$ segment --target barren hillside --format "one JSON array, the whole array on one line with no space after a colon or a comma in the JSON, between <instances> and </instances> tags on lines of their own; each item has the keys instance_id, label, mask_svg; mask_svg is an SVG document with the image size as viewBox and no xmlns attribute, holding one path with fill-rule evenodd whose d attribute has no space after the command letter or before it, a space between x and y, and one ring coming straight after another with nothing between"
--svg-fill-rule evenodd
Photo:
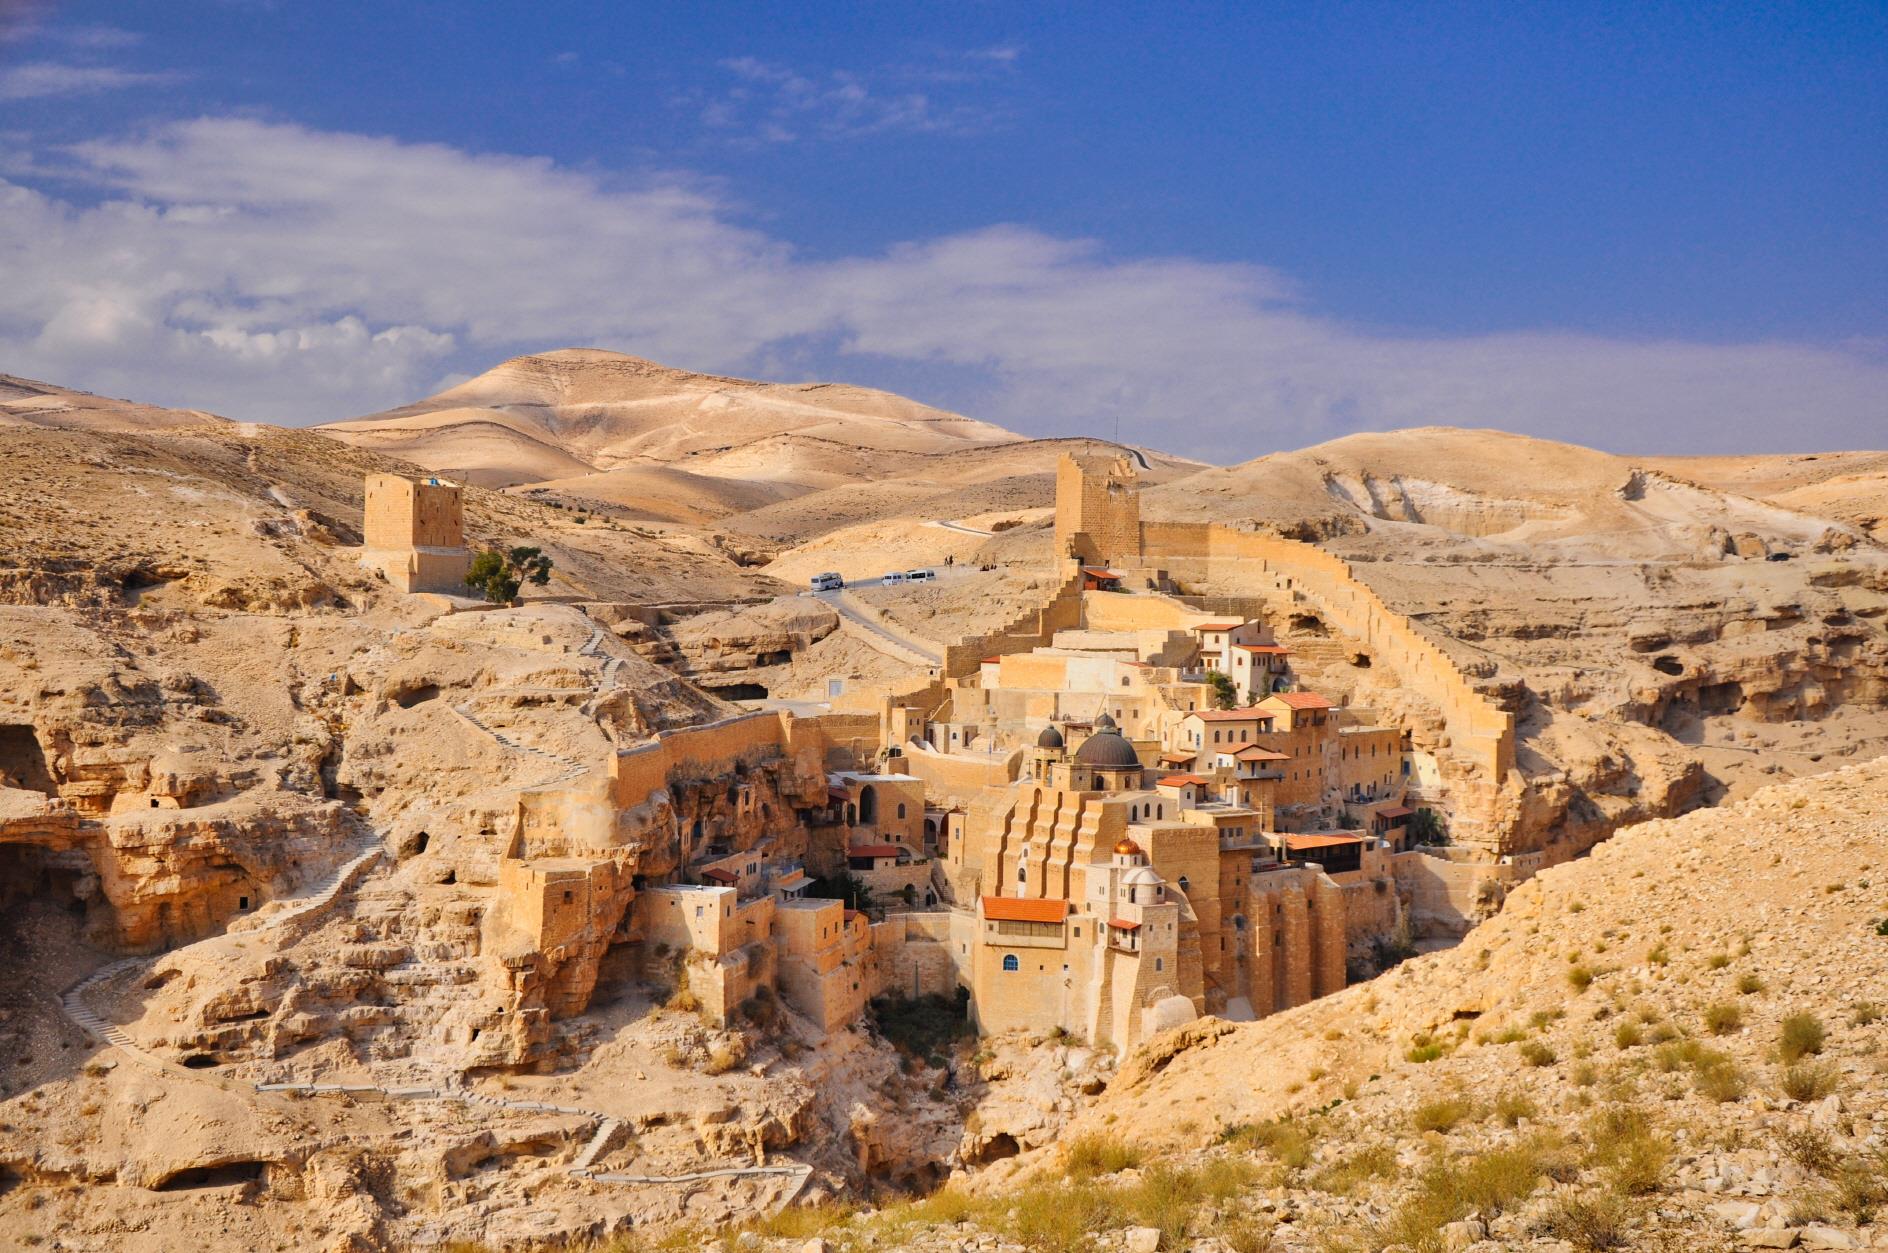
<instances>
[{"instance_id":1,"label":"barren hillside","mask_svg":"<svg viewBox=\"0 0 1888 1253\"><path fill-rule=\"evenodd\" d=\"M775 384L691 373L626 355L592 349L566 349L513 359L443 392L400 408L318 428L335 439L404 458L433 470L492 487L569 478L592 472L662 466L709 478L774 481L810 490L853 478L874 457L936 452L949 447L1014 441L1018 437L995 427L882 392L840 384Z\"/></svg>"}]
</instances>

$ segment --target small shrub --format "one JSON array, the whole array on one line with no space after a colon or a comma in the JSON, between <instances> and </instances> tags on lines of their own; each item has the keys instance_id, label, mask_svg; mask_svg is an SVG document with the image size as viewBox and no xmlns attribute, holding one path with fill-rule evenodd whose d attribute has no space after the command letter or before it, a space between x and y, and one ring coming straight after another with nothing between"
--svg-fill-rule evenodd
<instances>
[{"instance_id":1,"label":"small shrub","mask_svg":"<svg viewBox=\"0 0 1888 1253\"><path fill-rule=\"evenodd\" d=\"M1834 1069L1824 1064L1812 1063L1799 1063L1786 1068L1780 1082L1781 1090L1793 1100L1804 1102L1823 1099L1836 1089L1838 1077Z\"/></svg>"},{"instance_id":2,"label":"small shrub","mask_svg":"<svg viewBox=\"0 0 1888 1253\"><path fill-rule=\"evenodd\" d=\"M1760 977L1753 973L1745 973L1738 978L1737 985L1737 990L1740 994L1751 995L1761 993L1764 989L1764 984Z\"/></svg>"},{"instance_id":3,"label":"small shrub","mask_svg":"<svg viewBox=\"0 0 1888 1253\"><path fill-rule=\"evenodd\" d=\"M1601 1253L1626 1246L1631 1211L1626 1202L1616 1196L1602 1195L1588 1198L1563 1194L1555 1199L1532 1226L1533 1235L1567 1242L1583 1253Z\"/></svg>"},{"instance_id":4,"label":"small shrub","mask_svg":"<svg viewBox=\"0 0 1888 1253\"><path fill-rule=\"evenodd\" d=\"M1828 1137L1820 1131L1812 1128L1801 1128L1784 1133L1782 1146L1786 1154L1804 1170L1816 1175L1829 1175L1836 1169L1839 1159Z\"/></svg>"},{"instance_id":5,"label":"small shrub","mask_svg":"<svg viewBox=\"0 0 1888 1253\"><path fill-rule=\"evenodd\" d=\"M1650 1194L1659 1188L1672 1153L1671 1143L1655 1130L1647 1117L1632 1105L1616 1104L1598 1110L1588 1121L1587 1128L1590 1146L1589 1163L1602 1171L1613 1190L1623 1195L1638 1196Z\"/></svg>"},{"instance_id":6,"label":"small shrub","mask_svg":"<svg viewBox=\"0 0 1888 1253\"><path fill-rule=\"evenodd\" d=\"M1527 1065L1539 1068L1554 1064L1557 1059L1555 1051L1542 1041L1528 1041L1522 1045L1519 1051L1521 1058Z\"/></svg>"},{"instance_id":7,"label":"small shrub","mask_svg":"<svg viewBox=\"0 0 1888 1253\"><path fill-rule=\"evenodd\" d=\"M1836 1206L1862 1226L1873 1223L1883 1208L1888 1206L1888 1153L1877 1152L1872 1159L1853 1159L1844 1163L1835 1177L1833 1195Z\"/></svg>"},{"instance_id":8,"label":"small shrub","mask_svg":"<svg viewBox=\"0 0 1888 1253\"><path fill-rule=\"evenodd\" d=\"M1621 1049L1636 1047L1642 1042L1643 1037L1640 1027L1632 1021L1621 1021L1614 1030L1614 1041L1616 1046Z\"/></svg>"},{"instance_id":9,"label":"small shrub","mask_svg":"<svg viewBox=\"0 0 1888 1253\"><path fill-rule=\"evenodd\" d=\"M1710 954L1707 960L1707 967L1712 970L1720 970L1729 965L1731 959L1729 955L1722 952Z\"/></svg>"},{"instance_id":10,"label":"small shrub","mask_svg":"<svg viewBox=\"0 0 1888 1253\"><path fill-rule=\"evenodd\" d=\"M1743 1097L1747 1088L1747 1079L1743 1071L1728 1055L1712 1050L1702 1050L1702 1055L1693 1070L1694 1086L1700 1094L1708 1099L1721 1103L1737 1100Z\"/></svg>"},{"instance_id":11,"label":"small shrub","mask_svg":"<svg viewBox=\"0 0 1888 1253\"><path fill-rule=\"evenodd\" d=\"M1727 1035L1741 1028L1743 1020L1740 1008L1734 1004L1720 1003L1708 1007L1705 1013L1705 1022L1708 1029L1714 1035Z\"/></svg>"},{"instance_id":12,"label":"small shrub","mask_svg":"<svg viewBox=\"0 0 1888 1253\"><path fill-rule=\"evenodd\" d=\"M1445 1134L1471 1115L1473 1108L1471 1103L1466 1097L1459 1095L1441 1098L1423 1103L1413 1111L1411 1119L1413 1128L1419 1132L1435 1131Z\"/></svg>"},{"instance_id":13,"label":"small shrub","mask_svg":"<svg viewBox=\"0 0 1888 1253\"><path fill-rule=\"evenodd\" d=\"M1873 1002L1861 1002L1854 1007L1849 1020L1852 1026L1866 1027L1881 1019L1882 1013L1880 1006Z\"/></svg>"},{"instance_id":14,"label":"small shrub","mask_svg":"<svg viewBox=\"0 0 1888 1253\"><path fill-rule=\"evenodd\" d=\"M729 1035L716 1043L710 1050L704 1071L711 1076L724 1074L738 1067L747 1059L747 1047L745 1038L739 1035Z\"/></svg>"},{"instance_id":15,"label":"small shrub","mask_svg":"<svg viewBox=\"0 0 1888 1253\"><path fill-rule=\"evenodd\" d=\"M1648 951L1646 959L1649 964L1662 966L1670 962L1670 953L1665 943L1661 941Z\"/></svg>"},{"instance_id":16,"label":"small shrub","mask_svg":"<svg viewBox=\"0 0 1888 1253\"><path fill-rule=\"evenodd\" d=\"M1263 1149L1282 1165L1290 1169L1301 1169L1311 1161L1313 1136L1311 1129L1305 1123L1289 1118L1280 1118L1257 1124L1244 1124L1228 1129L1221 1137L1221 1142L1252 1150Z\"/></svg>"},{"instance_id":17,"label":"small shrub","mask_svg":"<svg viewBox=\"0 0 1888 1253\"><path fill-rule=\"evenodd\" d=\"M1568 983L1578 992L1583 992L1589 988L1594 980L1595 974L1591 968L1583 964L1579 964L1570 968L1567 973Z\"/></svg>"},{"instance_id":18,"label":"small shrub","mask_svg":"<svg viewBox=\"0 0 1888 1253\"><path fill-rule=\"evenodd\" d=\"M1582 1087L1590 1087L1598 1082L1598 1072L1596 1067L1590 1063L1582 1062L1574 1068L1571 1076L1574 1083Z\"/></svg>"},{"instance_id":19,"label":"small shrub","mask_svg":"<svg viewBox=\"0 0 1888 1253\"><path fill-rule=\"evenodd\" d=\"M1090 1133L1072 1140L1066 1149L1065 1170L1072 1179L1083 1180L1113 1174L1139 1165L1143 1157L1139 1151L1117 1140Z\"/></svg>"},{"instance_id":20,"label":"small shrub","mask_svg":"<svg viewBox=\"0 0 1888 1253\"><path fill-rule=\"evenodd\" d=\"M1371 1179L1392 1177L1396 1172L1397 1164L1396 1153L1390 1144L1380 1142L1358 1151L1317 1172L1309 1183L1316 1190L1339 1195L1349 1195L1361 1184Z\"/></svg>"},{"instance_id":21,"label":"small shrub","mask_svg":"<svg viewBox=\"0 0 1888 1253\"><path fill-rule=\"evenodd\" d=\"M1781 1026L1779 1046L1780 1055L1786 1063L1794 1063L1809 1055L1820 1054L1826 1042L1826 1031L1819 1017L1811 1013L1797 1013L1785 1018Z\"/></svg>"},{"instance_id":22,"label":"small shrub","mask_svg":"<svg viewBox=\"0 0 1888 1253\"><path fill-rule=\"evenodd\" d=\"M1494 1112L1497 1119L1504 1125L1513 1128L1523 1119L1532 1120L1538 1117L1538 1108L1532 1100L1517 1090L1508 1090L1499 1095L1495 1103Z\"/></svg>"}]
</instances>

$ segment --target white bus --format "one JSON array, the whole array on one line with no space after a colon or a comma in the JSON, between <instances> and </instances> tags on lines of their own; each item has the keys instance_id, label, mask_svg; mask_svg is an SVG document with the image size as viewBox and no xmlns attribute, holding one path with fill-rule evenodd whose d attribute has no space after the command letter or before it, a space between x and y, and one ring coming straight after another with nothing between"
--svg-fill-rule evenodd
<instances>
[{"instance_id":1,"label":"white bus","mask_svg":"<svg viewBox=\"0 0 1888 1253\"><path fill-rule=\"evenodd\" d=\"M843 589L845 585L842 576L835 572L818 573L810 579L811 591L818 592Z\"/></svg>"}]
</instances>

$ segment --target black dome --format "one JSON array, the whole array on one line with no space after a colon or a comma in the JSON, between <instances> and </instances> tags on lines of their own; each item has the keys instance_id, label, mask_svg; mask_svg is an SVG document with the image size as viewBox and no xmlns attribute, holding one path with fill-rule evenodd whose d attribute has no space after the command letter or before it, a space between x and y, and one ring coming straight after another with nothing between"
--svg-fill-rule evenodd
<instances>
[{"instance_id":1,"label":"black dome","mask_svg":"<svg viewBox=\"0 0 1888 1253\"><path fill-rule=\"evenodd\" d=\"M1059 729L1052 725L1045 728L1039 735L1037 742L1037 747L1059 749L1065 747L1065 740Z\"/></svg>"},{"instance_id":2,"label":"black dome","mask_svg":"<svg viewBox=\"0 0 1888 1253\"><path fill-rule=\"evenodd\" d=\"M1101 768L1139 767L1141 763L1133 747L1118 731L1108 729L1099 731L1085 741L1075 755L1075 759L1078 763Z\"/></svg>"},{"instance_id":3,"label":"black dome","mask_svg":"<svg viewBox=\"0 0 1888 1253\"><path fill-rule=\"evenodd\" d=\"M1094 727L1097 732L1117 730L1118 725L1111 715L1103 711L1094 722Z\"/></svg>"}]
</instances>

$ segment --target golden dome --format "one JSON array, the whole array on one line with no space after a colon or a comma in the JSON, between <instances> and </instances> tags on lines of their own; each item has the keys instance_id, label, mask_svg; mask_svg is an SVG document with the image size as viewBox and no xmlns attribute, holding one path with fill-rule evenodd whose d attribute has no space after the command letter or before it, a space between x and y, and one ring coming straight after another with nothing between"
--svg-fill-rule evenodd
<instances>
[{"instance_id":1,"label":"golden dome","mask_svg":"<svg viewBox=\"0 0 1888 1253\"><path fill-rule=\"evenodd\" d=\"M1135 856L1141 854L1142 850L1136 841L1125 837L1114 846L1113 852L1117 855L1126 856Z\"/></svg>"}]
</instances>

